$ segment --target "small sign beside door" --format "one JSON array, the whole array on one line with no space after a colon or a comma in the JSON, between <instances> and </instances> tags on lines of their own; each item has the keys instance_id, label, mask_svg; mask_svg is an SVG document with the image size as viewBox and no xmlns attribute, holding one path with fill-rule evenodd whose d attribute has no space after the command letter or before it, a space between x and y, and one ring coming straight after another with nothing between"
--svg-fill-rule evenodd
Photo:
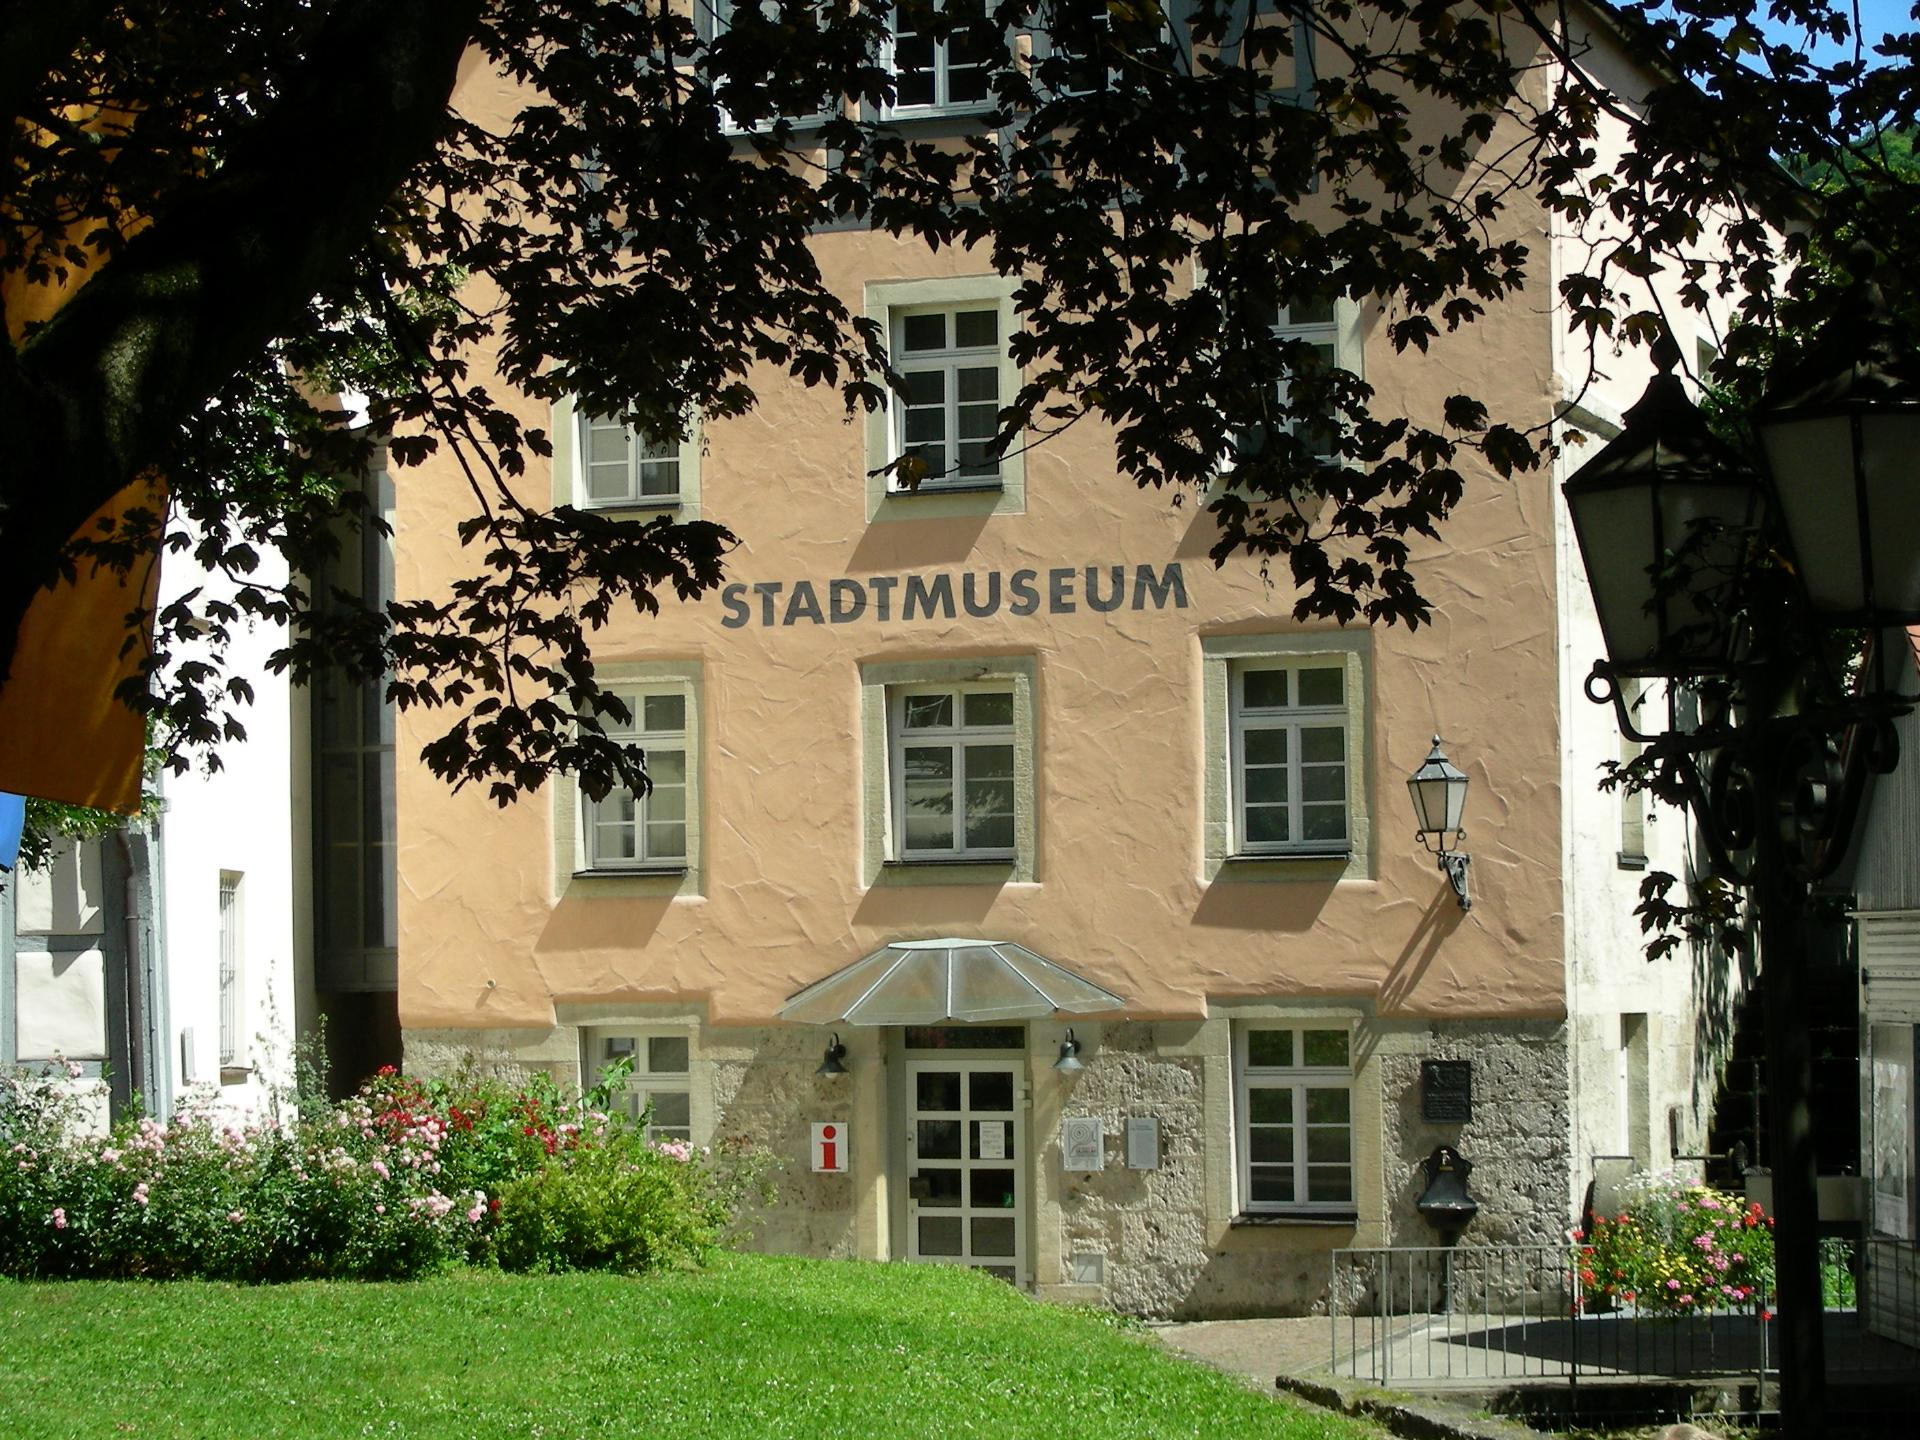
<instances>
[{"instance_id":1,"label":"small sign beside door","mask_svg":"<svg viewBox=\"0 0 1920 1440\"><path fill-rule=\"evenodd\" d=\"M1128 1117L1124 1123L1126 1163L1129 1169L1154 1170L1160 1167L1160 1139L1158 1117Z\"/></svg>"},{"instance_id":2,"label":"small sign beside door","mask_svg":"<svg viewBox=\"0 0 1920 1440\"><path fill-rule=\"evenodd\" d=\"M847 1169L847 1127L843 1121L814 1122L811 1127L811 1170L816 1173L845 1173Z\"/></svg>"},{"instance_id":3,"label":"small sign beside door","mask_svg":"<svg viewBox=\"0 0 1920 1440\"><path fill-rule=\"evenodd\" d=\"M1069 1171L1097 1171L1104 1168L1104 1135L1102 1118L1098 1116L1063 1117L1061 1133L1062 1169Z\"/></svg>"}]
</instances>

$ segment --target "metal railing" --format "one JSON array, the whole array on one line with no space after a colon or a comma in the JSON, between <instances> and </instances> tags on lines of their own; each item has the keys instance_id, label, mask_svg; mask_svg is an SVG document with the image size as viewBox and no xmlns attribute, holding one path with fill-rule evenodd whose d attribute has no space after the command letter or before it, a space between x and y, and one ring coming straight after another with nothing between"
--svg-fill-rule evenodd
<instances>
[{"instance_id":1,"label":"metal railing","mask_svg":"<svg viewBox=\"0 0 1920 1440\"><path fill-rule=\"evenodd\" d=\"M1580 1292L1577 1267L1566 1245L1480 1246L1343 1249L1332 1253L1330 1284L1331 1370L1338 1377L1406 1387L1518 1381L1562 1382L1649 1377L1679 1380L1731 1377L1764 1381L1777 1371L1775 1323L1763 1307L1684 1316L1644 1314ZM1828 1370L1835 1377L1912 1376L1920 1365L1920 1252L1913 1243L1879 1238L1848 1245L1830 1267L1826 1313Z\"/></svg>"}]
</instances>

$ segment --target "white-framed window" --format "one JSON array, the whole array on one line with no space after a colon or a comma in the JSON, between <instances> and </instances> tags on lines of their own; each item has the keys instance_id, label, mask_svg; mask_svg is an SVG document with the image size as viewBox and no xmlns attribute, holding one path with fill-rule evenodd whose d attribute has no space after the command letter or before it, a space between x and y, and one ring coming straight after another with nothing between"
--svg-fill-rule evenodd
<instances>
[{"instance_id":1,"label":"white-framed window","mask_svg":"<svg viewBox=\"0 0 1920 1440\"><path fill-rule=\"evenodd\" d=\"M998 426L1004 353L1000 306L992 302L935 306L897 307L891 311L891 357L905 387L897 399L893 454L917 471L917 485L903 469L894 474L895 489L976 488L1001 484L1001 459L991 452Z\"/></svg>"},{"instance_id":2,"label":"white-framed window","mask_svg":"<svg viewBox=\"0 0 1920 1440\"><path fill-rule=\"evenodd\" d=\"M890 67L895 78L895 96L891 113L901 115L977 110L992 104L991 81L994 68L1007 60L1007 36L992 20L992 3L981 4L980 13L939 39L927 31L931 14L946 9L945 0L901 0L893 12Z\"/></svg>"},{"instance_id":3,"label":"white-framed window","mask_svg":"<svg viewBox=\"0 0 1920 1440\"><path fill-rule=\"evenodd\" d=\"M1236 1143L1240 1210L1244 1213L1352 1213L1355 1207L1351 1030L1343 1025L1258 1023L1243 1026L1236 1031L1235 1074Z\"/></svg>"},{"instance_id":4,"label":"white-framed window","mask_svg":"<svg viewBox=\"0 0 1920 1440\"><path fill-rule=\"evenodd\" d=\"M218 903L218 1064L225 1068L240 1064L243 1051L242 972L242 875L236 872L222 871L219 876Z\"/></svg>"},{"instance_id":5,"label":"white-framed window","mask_svg":"<svg viewBox=\"0 0 1920 1440\"><path fill-rule=\"evenodd\" d=\"M578 414L580 468L580 504L592 507L678 506L683 496L683 444L677 437L641 430L616 417L595 416Z\"/></svg>"},{"instance_id":6,"label":"white-framed window","mask_svg":"<svg viewBox=\"0 0 1920 1440\"><path fill-rule=\"evenodd\" d=\"M646 1135L651 1140L688 1142L692 1141L690 1039L685 1032L643 1033L599 1033L593 1068L595 1079L604 1067L624 1059L632 1060L632 1069L625 1085L612 1098L615 1106L634 1119L647 1118Z\"/></svg>"},{"instance_id":7,"label":"white-framed window","mask_svg":"<svg viewBox=\"0 0 1920 1440\"><path fill-rule=\"evenodd\" d=\"M739 16L757 13L766 24L777 27L784 23L781 0L695 0L696 25L711 43L735 28ZM819 122L838 112L839 104L835 97L823 94L808 105L783 117L798 123ZM774 117L744 125L722 104L722 128L725 133L739 135L766 128ZM818 4L800 7L824 27L825 19ZM805 23L807 13L794 13L795 23Z\"/></svg>"},{"instance_id":8,"label":"white-framed window","mask_svg":"<svg viewBox=\"0 0 1920 1440\"><path fill-rule=\"evenodd\" d=\"M1236 849L1243 855L1344 855L1352 846L1349 773L1351 742L1346 666L1342 656L1246 659L1230 667L1231 777Z\"/></svg>"},{"instance_id":9,"label":"white-framed window","mask_svg":"<svg viewBox=\"0 0 1920 1440\"><path fill-rule=\"evenodd\" d=\"M1341 329L1336 298L1316 295L1278 304L1272 329L1276 339L1301 342L1304 347L1293 362L1295 370L1332 371L1341 364ZM1313 458L1325 464L1337 464L1339 431L1333 416L1320 419L1289 418L1285 423L1286 432L1301 437ZM1235 438L1233 461L1244 462L1260 455L1267 447L1271 432L1265 424L1243 428ZM1292 380L1284 378L1276 383L1275 399L1281 407L1291 402Z\"/></svg>"},{"instance_id":10,"label":"white-framed window","mask_svg":"<svg viewBox=\"0 0 1920 1440\"><path fill-rule=\"evenodd\" d=\"M1103 0L1048 0L1044 12L1045 31L1036 37L1036 49L1042 59L1037 72L1057 96L1084 96L1126 85L1129 64L1165 64L1165 58L1155 50L1170 43L1172 34L1157 10L1149 17L1144 11L1120 15Z\"/></svg>"},{"instance_id":11,"label":"white-framed window","mask_svg":"<svg viewBox=\"0 0 1920 1440\"><path fill-rule=\"evenodd\" d=\"M631 720L625 725L603 720L608 736L643 747L652 790L641 797L625 786L614 789L598 802L582 795L581 816L588 870L685 868L689 857L688 831L691 790L689 763L688 694L682 687L621 688L614 691L630 710Z\"/></svg>"},{"instance_id":12,"label":"white-framed window","mask_svg":"<svg viewBox=\"0 0 1920 1440\"><path fill-rule=\"evenodd\" d=\"M1015 693L1010 682L988 682L975 685L894 688L888 695L895 858L901 860L1012 859L1016 852Z\"/></svg>"}]
</instances>

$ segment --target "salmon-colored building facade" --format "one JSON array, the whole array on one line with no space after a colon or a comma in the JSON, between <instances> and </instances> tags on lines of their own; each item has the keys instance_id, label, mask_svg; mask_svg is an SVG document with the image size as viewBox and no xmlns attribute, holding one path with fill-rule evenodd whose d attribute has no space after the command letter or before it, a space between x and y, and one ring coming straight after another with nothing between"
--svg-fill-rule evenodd
<instances>
[{"instance_id":1,"label":"salmon-colored building facade","mask_svg":"<svg viewBox=\"0 0 1920 1440\"><path fill-rule=\"evenodd\" d=\"M1322 1305L1333 1248L1436 1242L1415 1204L1438 1145L1470 1157L1480 1240L1554 1240L1567 1222L1571 1186L1561 556L1555 475L1476 476L1443 533L1414 559L1436 620L1418 630L1296 623L1292 586L1245 560L1211 564L1212 520L1117 476L1110 437L1087 424L996 462L968 440L1014 388L1012 287L982 256L845 231L817 238L824 274L848 305L885 325L909 390L885 416L846 418L834 394L756 373L753 414L706 424L677 448L562 406L522 401L525 423L552 429L556 459L522 478L530 499L722 520L741 536L724 591L610 623L595 644L602 680L629 698L656 789L595 804L559 785L500 810L482 792L451 793L415 759L437 717L401 717L397 784L400 1014L409 1067L448 1067L469 1056L580 1080L619 1056L635 1061L630 1100L666 1138L753 1140L782 1162L758 1243L801 1253L974 1263L1045 1294L1188 1316ZM1461 389L1520 426L1551 424L1561 394L1550 309L1509 304L1422 354L1394 355L1379 307L1345 300L1295 320L1374 386L1379 411L1432 417ZM454 539L468 492L431 468L402 487L396 519L397 590L432 596L471 564ZM1438 736L1468 777L1469 911L1419 844L1404 782ZM899 494L873 473L905 446L933 457L933 479ZM1545 255L1548 227L1521 202L1506 222ZM820 985L892 945L866 972ZM462 103L489 104L483 75Z\"/></svg>"}]
</instances>

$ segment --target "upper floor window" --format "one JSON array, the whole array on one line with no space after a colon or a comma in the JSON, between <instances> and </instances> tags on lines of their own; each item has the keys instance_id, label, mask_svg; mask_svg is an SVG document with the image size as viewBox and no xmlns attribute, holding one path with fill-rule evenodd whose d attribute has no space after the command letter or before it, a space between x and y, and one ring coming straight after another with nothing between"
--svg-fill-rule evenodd
<instances>
[{"instance_id":1,"label":"upper floor window","mask_svg":"<svg viewBox=\"0 0 1920 1440\"><path fill-rule=\"evenodd\" d=\"M626 725L606 724L608 736L643 747L651 790L643 797L622 786L596 802L583 796L583 824L589 870L683 867L688 861L688 822L690 791L688 752L687 695L682 689L617 692L633 716Z\"/></svg>"},{"instance_id":2,"label":"upper floor window","mask_svg":"<svg viewBox=\"0 0 1920 1440\"><path fill-rule=\"evenodd\" d=\"M1352 1082L1349 1033L1346 1029L1259 1026L1240 1029L1237 1038L1236 1134L1241 1208L1247 1212L1303 1211L1348 1212L1354 1208Z\"/></svg>"},{"instance_id":3,"label":"upper floor window","mask_svg":"<svg viewBox=\"0 0 1920 1440\"><path fill-rule=\"evenodd\" d=\"M930 17L949 8L948 0L902 0L892 15L892 68L895 79L894 113L933 112L984 107L991 102L991 77L996 66L1007 61L1006 36L990 17L991 4L954 4L952 8L966 11L967 17L939 38L930 32Z\"/></svg>"},{"instance_id":4,"label":"upper floor window","mask_svg":"<svg viewBox=\"0 0 1920 1440\"><path fill-rule=\"evenodd\" d=\"M829 94L806 97L802 102L785 104L770 84L750 100L741 99L745 90L753 88L752 76L743 72L730 77L731 86L722 86L719 96L723 131L734 135L765 128L779 115L796 122L820 122L840 110L837 98ZM696 24L709 41L716 41L731 31L762 25L761 36L777 45L780 26L817 25L824 29L827 19L820 6L783 4L781 0L695 0ZM748 104L756 111L769 106L773 111L748 122L735 114L735 109Z\"/></svg>"},{"instance_id":5,"label":"upper floor window","mask_svg":"<svg viewBox=\"0 0 1920 1440\"><path fill-rule=\"evenodd\" d=\"M1001 458L992 452L1001 402L1003 354L1000 307L996 304L896 308L890 312L892 359L905 391L896 401L895 457L905 462L895 473L895 488L967 488L998 485L1002 477Z\"/></svg>"},{"instance_id":6,"label":"upper floor window","mask_svg":"<svg viewBox=\"0 0 1920 1440\"><path fill-rule=\"evenodd\" d=\"M905 860L1011 859L1016 848L1014 693L1010 685L895 690L890 696L891 749L897 858Z\"/></svg>"},{"instance_id":7,"label":"upper floor window","mask_svg":"<svg viewBox=\"0 0 1920 1440\"><path fill-rule=\"evenodd\" d=\"M1315 296L1282 303L1276 308L1273 333L1278 340L1302 342L1293 364L1296 372L1324 373L1340 365L1340 333L1335 300L1330 296ZM1285 423L1285 431L1300 438L1313 458L1324 464L1338 464L1339 427L1333 415L1304 417L1292 416ZM1236 459L1251 459L1266 451L1272 430L1264 424L1244 428L1235 440ZM1283 408L1291 403L1293 385L1290 377L1278 381L1274 397Z\"/></svg>"},{"instance_id":8,"label":"upper floor window","mask_svg":"<svg viewBox=\"0 0 1920 1440\"><path fill-rule=\"evenodd\" d=\"M1232 770L1236 838L1240 854L1346 854L1351 846L1348 808L1349 722L1344 661L1338 655L1298 660L1248 660L1234 667L1230 674Z\"/></svg>"},{"instance_id":9,"label":"upper floor window","mask_svg":"<svg viewBox=\"0 0 1920 1440\"><path fill-rule=\"evenodd\" d=\"M1123 14L1104 0L1049 0L1044 12L1045 32L1035 35L1037 62L1034 69L1042 91L1058 96L1085 96L1128 85L1130 70L1137 79L1141 65L1164 67L1170 59L1164 52L1172 37L1159 8L1130 10Z\"/></svg>"},{"instance_id":10,"label":"upper floor window","mask_svg":"<svg viewBox=\"0 0 1920 1440\"><path fill-rule=\"evenodd\" d=\"M620 419L582 415L579 420L583 503L593 506L676 505L682 497L682 446L677 437L640 430Z\"/></svg>"}]
</instances>

